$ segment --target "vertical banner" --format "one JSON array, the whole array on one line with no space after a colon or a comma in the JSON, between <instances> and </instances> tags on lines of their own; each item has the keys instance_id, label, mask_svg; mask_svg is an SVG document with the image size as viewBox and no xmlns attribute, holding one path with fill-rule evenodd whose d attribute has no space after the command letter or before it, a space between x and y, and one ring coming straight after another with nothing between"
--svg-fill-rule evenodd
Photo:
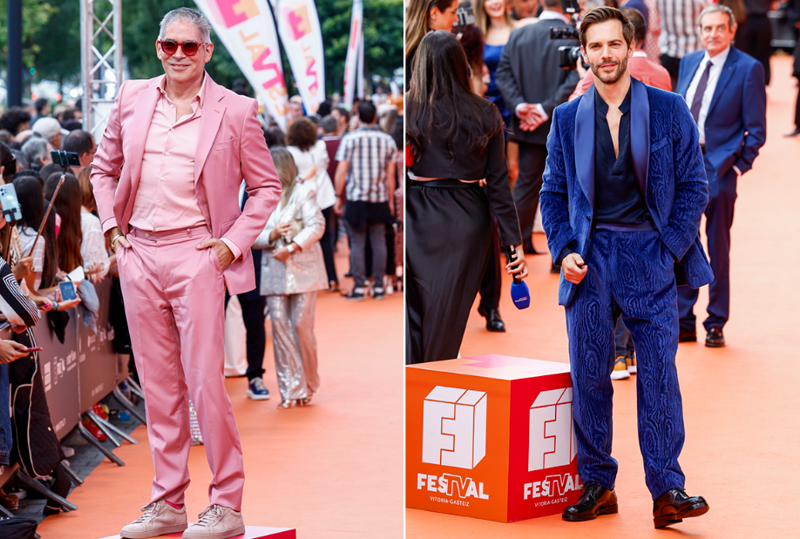
<instances>
[{"instance_id":1,"label":"vertical banner","mask_svg":"<svg viewBox=\"0 0 800 539\"><path fill-rule=\"evenodd\" d=\"M362 26L361 34L359 41L358 67L357 86L357 95L360 100L363 100L365 96L364 81L364 45L363 28Z\"/></svg>"},{"instance_id":2,"label":"vertical banner","mask_svg":"<svg viewBox=\"0 0 800 539\"><path fill-rule=\"evenodd\" d=\"M268 112L285 131L286 121L289 112L288 95L284 78L277 35L271 9L265 0L195 0L196 4L210 20L216 33L255 91L258 98L265 106Z\"/></svg>"},{"instance_id":3,"label":"vertical banner","mask_svg":"<svg viewBox=\"0 0 800 539\"><path fill-rule=\"evenodd\" d=\"M325 97L325 83L322 35L314 0L277 0L276 16L278 20L278 30L299 92L306 110L310 114L314 114Z\"/></svg>"},{"instance_id":4,"label":"vertical banner","mask_svg":"<svg viewBox=\"0 0 800 539\"><path fill-rule=\"evenodd\" d=\"M350 37L347 50L344 79L344 105L349 108L352 107L354 99L356 77L360 81L359 93L363 96L363 59L359 58L363 55L363 30L362 26L363 22L363 9L362 0L354 0L352 9L351 22ZM361 66L361 72L357 73L357 67L360 62Z\"/></svg>"}]
</instances>

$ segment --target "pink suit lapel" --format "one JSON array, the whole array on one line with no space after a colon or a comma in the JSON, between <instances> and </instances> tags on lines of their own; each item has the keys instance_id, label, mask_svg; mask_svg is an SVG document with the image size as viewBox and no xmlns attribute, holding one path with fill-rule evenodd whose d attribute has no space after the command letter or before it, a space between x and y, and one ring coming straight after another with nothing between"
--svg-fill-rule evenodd
<instances>
[{"instance_id":1,"label":"pink suit lapel","mask_svg":"<svg viewBox=\"0 0 800 539\"><path fill-rule=\"evenodd\" d=\"M207 79L206 84L203 109L201 117L200 132L200 136L195 156L194 175L194 181L196 186L213 144L220 126L226 107L219 101L224 97L224 93L220 91L219 86L206 74Z\"/></svg>"}]
</instances>

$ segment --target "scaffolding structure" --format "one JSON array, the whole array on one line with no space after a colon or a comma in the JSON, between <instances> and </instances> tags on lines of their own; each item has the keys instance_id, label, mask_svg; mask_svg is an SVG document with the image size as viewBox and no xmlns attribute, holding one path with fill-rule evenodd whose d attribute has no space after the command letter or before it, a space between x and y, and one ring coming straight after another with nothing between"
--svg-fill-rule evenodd
<instances>
[{"instance_id":1,"label":"scaffolding structure","mask_svg":"<svg viewBox=\"0 0 800 539\"><path fill-rule=\"evenodd\" d=\"M97 142L102 136L112 106L122 83L123 71L122 40L122 17L121 0L81 0L80 22L81 26L81 84L83 89L82 108L84 129L92 134ZM98 8L107 6L106 1L112 8L104 17ZM102 52L109 39L111 44L106 51Z\"/></svg>"}]
</instances>

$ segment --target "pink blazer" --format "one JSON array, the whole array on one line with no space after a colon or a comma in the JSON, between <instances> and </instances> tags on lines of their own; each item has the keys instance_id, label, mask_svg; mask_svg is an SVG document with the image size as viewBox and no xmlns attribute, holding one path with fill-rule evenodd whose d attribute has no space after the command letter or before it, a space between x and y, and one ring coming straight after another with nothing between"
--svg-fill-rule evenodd
<instances>
[{"instance_id":1,"label":"pink blazer","mask_svg":"<svg viewBox=\"0 0 800 539\"><path fill-rule=\"evenodd\" d=\"M281 186L257 116L257 101L238 95L216 84L206 72L206 85L200 137L195 157L195 190L201 210L214 237L231 241L241 250L242 256L225 269L223 276L228 292L233 295L253 290L256 284L250 247L264 227L280 198ZM104 233L117 225L126 234L139 182L145 143L159 94L157 88L163 76L148 80L128 80L121 86L92 165L91 180ZM241 212L238 198L239 187L244 177L249 198Z\"/></svg>"}]
</instances>

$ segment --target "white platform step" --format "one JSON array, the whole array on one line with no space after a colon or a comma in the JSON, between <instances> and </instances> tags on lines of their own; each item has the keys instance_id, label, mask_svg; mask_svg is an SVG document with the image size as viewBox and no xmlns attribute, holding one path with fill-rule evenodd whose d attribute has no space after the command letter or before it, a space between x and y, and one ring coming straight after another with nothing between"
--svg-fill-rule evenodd
<instances>
[{"instance_id":1,"label":"white platform step","mask_svg":"<svg viewBox=\"0 0 800 539\"><path fill-rule=\"evenodd\" d=\"M246 526L245 534L235 536L229 539L296 539L296 529L266 527L250 526ZM164 535L158 537L182 537L182 533L173 533ZM102 538L104 539L120 539L119 535Z\"/></svg>"}]
</instances>

